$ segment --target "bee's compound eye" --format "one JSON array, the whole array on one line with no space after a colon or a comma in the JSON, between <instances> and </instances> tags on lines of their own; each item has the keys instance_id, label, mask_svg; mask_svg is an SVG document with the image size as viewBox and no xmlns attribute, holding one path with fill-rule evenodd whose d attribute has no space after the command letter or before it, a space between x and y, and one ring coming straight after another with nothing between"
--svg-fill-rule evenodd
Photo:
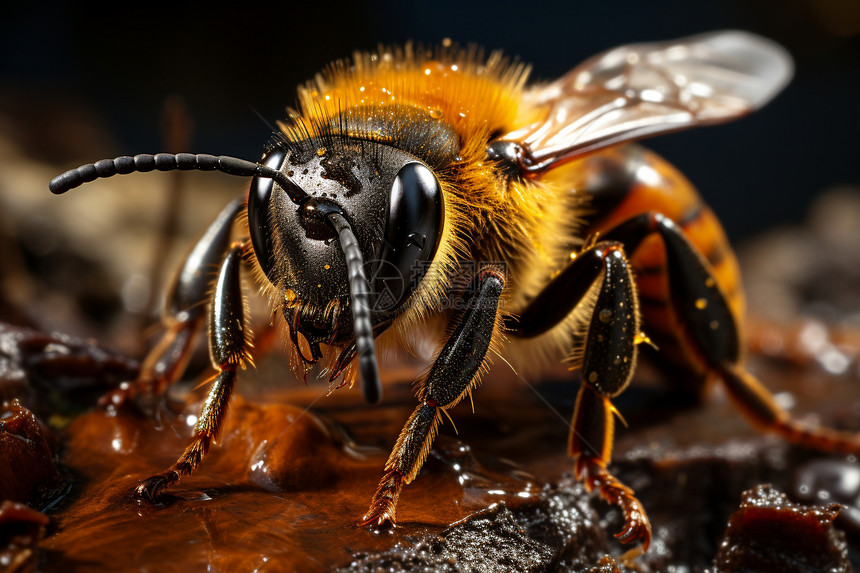
<instances>
[{"instance_id":1,"label":"bee's compound eye","mask_svg":"<svg viewBox=\"0 0 860 573\"><path fill-rule=\"evenodd\" d=\"M253 178L250 189L248 201L248 220L251 239L255 254L264 273L269 276L273 266L273 257L272 230L269 216L269 212L274 181L270 178L257 176ZM283 165L286 153L278 147L263 156L260 163L273 169L280 169Z\"/></svg>"},{"instance_id":2,"label":"bee's compound eye","mask_svg":"<svg viewBox=\"0 0 860 573\"><path fill-rule=\"evenodd\" d=\"M387 310L393 310L403 302L414 289L420 276L415 274L431 262L435 253L443 225L443 201L440 183L432 171L422 163L410 162L400 169L392 186L385 240L382 249L375 287L378 293L385 293Z\"/></svg>"},{"instance_id":3,"label":"bee's compound eye","mask_svg":"<svg viewBox=\"0 0 860 573\"><path fill-rule=\"evenodd\" d=\"M404 228L411 225L417 227L412 231L422 231L418 227L426 227L432 218L434 213L441 213L441 190L439 182L431 170L421 163L409 163L400 169L395 179L392 189L389 216L389 223L395 223L396 228Z\"/></svg>"}]
</instances>

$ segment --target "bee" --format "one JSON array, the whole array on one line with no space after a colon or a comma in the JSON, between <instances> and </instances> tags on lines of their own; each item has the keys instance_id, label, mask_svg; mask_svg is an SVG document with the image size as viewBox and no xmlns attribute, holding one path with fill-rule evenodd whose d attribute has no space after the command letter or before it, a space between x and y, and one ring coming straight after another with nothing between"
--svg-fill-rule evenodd
<instances>
[{"instance_id":1,"label":"bee","mask_svg":"<svg viewBox=\"0 0 860 573\"><path fill-rule=\"evenodd\" d=\"M624 514L625 526L615 536L624 543L650 544L652 526L634 491L609 472L616 410L612 402L632 381L640 343L650 343L678 386L694 392L717 380L751 423L793 442L825 450L860 451L859 436L801 424L790 417L744 365L743 300L737 262L718 220L686 179L666 161L632 142L646 137L736 119L767 104L791 78L794 64L785 50L766 39L741 31L722 31L661 43L628 45L597 55L552 83L529 85L526 64L472 47L390 47L334 63L298 90L298 101L258 162L212 155L156 154L104 160L69 171L50 182L56 194L97 178L153 170L215 170L252 179L248 191L225 208L188 255L166 295L163 336L145 359L138 379L109 397L118 401L142 394L161 395L183 374L196 336L208 320L209 351L215 375L190 443L173 466L140 482L135 495L151 500L197 468L219 434L239 370L252 362L252 339L240 281L240 268L248 269L291 338L292 361L300 374L324 364L331 384L350 385L359 377L365 400L378 403L382 391L375 344L398 345L419 335L441 342L431 367L417 382L417 405L396 441L362 526L394 525L396 505L404 487L418 476L445 413L477 389L493 355L503 357L519 368L567 359L581 377L568 446L577 478Z\"/></svg>"}]
</instances>

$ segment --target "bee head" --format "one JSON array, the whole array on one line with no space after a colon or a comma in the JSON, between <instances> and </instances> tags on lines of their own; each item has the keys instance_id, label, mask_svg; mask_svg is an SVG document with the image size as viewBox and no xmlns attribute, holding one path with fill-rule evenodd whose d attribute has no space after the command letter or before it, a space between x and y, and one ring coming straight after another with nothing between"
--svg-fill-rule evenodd
<instances>
[{"instance_id":1,"label":"bee head","mask_svg":"<svg viewBox=\"0 0 860 573\"><path fill-rule=\"evenodd\" d=\"M366 312L374 333L382 331L404 308L436 253L443 224L443 202L440 184L430 168L413 155L382 143L345 137L325 138L310 138L297 142L278 142L263 156L260 163L282 174L277 180L261 174L253 179L248 202L248 219L253 248L263 273L283 298L282 310L292 339L305 363L315 363L322 355L319 344L351 345L360 337L354 311ZM331 219L334 213L344 218L355 237L356 257L348 254ZM359 271L366 277L369 290L359 301L352 295L350 285Z\"/></svg>"}]
</instances>

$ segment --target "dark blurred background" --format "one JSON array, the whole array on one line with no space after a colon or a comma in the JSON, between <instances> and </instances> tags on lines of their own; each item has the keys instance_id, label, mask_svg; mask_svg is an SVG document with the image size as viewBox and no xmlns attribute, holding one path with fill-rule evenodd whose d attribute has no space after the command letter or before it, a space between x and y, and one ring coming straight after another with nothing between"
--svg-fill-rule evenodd
<instances>
[{"instance_id":1,"label":"dark blurred background","mask_svg":"<svg viewBox=\"0 0 860 573\"><path fill-rule=\"evenodd\" d=\"M648 143L689 175L719 214L733 239L741 239L778 223L798 221L816 193L838 184L860 184L860 3L856 0L700 0L521 2L466 3L450 0L429 3L373 2L264 2L187 6L180 3L112 3L96 8L51 1L6 3L0 23L0 106L17 120L0 125L0 129L14 129L30 155L68 167L70 162L99 159L79 156L80 142L52 139L54 109L81 108L95 125L110 135L110 151L120 154L161 151L163 146L158 120L164 100L173 93L183 96L194 119L195 130L190 151L257 158L273 124L295 100L295 88L331 60L349 55L352 51L411 39L430 44L448 37L459 43L474 42L533 62L533 79L553 80L591 54L625 43L664 40L721 28L738 28L757 32L784 44L796 58L796 77L784 93L766 109L737 123L662 137Z\"/></svg>"}]
</instances>

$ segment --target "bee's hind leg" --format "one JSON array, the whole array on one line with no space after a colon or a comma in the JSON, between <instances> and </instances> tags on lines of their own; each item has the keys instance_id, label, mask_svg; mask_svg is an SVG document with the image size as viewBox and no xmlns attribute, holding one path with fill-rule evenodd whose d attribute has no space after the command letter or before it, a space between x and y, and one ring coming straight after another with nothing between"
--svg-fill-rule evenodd
<instances>
[{"instance_id":1,"label":"bee's hind leg","mask_svg":"<svg viewBox=\"0 0 860 573\"><path fill-rule=\"evenodd\" d=\"M649 234L656 233L660 235L665 249L672 305L685 327L678 335L687 337L709 371L721 380L730 398L753 425L765 431L776 433L791 442L825 451L860 452L860 435L839 431L824 427L813 427L802 424L777 405L772 395L755 376L748 372L744 364L740 331L726 298L701 255L674 222L656 212L648 212L630 219L609 232L607 236L621 241L632 250Z\"/></svg>"},{"instance_id":2,"label":"bee's hind leg","mask_svg":"<svg viewBox=\"0 0 860 573\"><path fill-rule=\"evenodd\" d=\"M394 525L396 505L403 487L416 477L428 455L443 412L455 406L478 384L482 366L496 329L499 300L504 286L504 277L496 269L486 268L480 271L477 280L477 287L469 298L455 329L440 352L418 393L420 403L406 423L385 466L384 474L367 512L358 524L362 526L380 526Z\"/></svg>"},{"instance_id":3,"label":"bee's hind leg","mask_svg":"<svg viewBox=\"0 0 860 573\"><path fill-rule=\"evenodd\" d=\"M206 304L211 283L218 270L218 266L228 249L232 224L242 205L242 201L237 199L229 204L219 215L189 253L175 277L166 295L162 322L166 328L160 339L144 360L136 380L124 383L117 389L102 397L99 404L104 407L119 406L137 397L160 397L183 375L206 317Z\"/></svg>"}]
</instances>

